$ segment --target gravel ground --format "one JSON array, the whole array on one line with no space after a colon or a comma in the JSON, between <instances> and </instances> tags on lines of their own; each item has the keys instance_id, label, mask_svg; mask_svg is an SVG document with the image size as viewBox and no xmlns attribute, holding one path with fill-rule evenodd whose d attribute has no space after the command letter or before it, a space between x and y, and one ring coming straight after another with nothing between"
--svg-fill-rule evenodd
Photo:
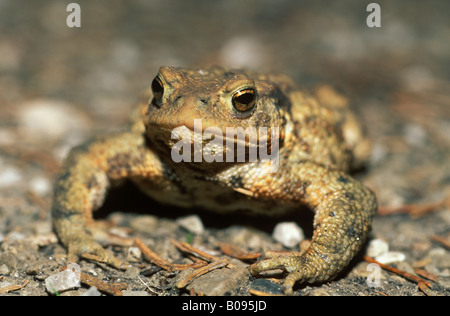
<instances>
[{"instance_id":1,"label":"gravel ground","mask_svg":"<svg viewBox=\"0 0 450 316\"><path fill-rule=\"evenodd\" d=\"M69 28L66 24L66 2L53 0L31 1L4 1L0 3L0 291L1 295L49 295L44 280L60 271L65 264L66 253L52 231L49 214L54 176L69 149L95 135L120 130L126 122L140 91L148 85L161 65L201 65L220 64L287 73L304 87L311 88L320 83L331 84L348 96L373 142L371 158L366 168L355 175L376 192L381 209L373 224L371 240L383 240L381 248L388 246L394 267L415 274L418 267L436 276L438 281L431 281L429 294L450 295L450 163L450 24L448 17L450 1L377 1L381 8L381 28L369 28L366 24L366 4L347 1L258 1L78 1L81 8L81 28ZM111 193L105 205L96 215L110 233L103 238L119 257L135 260L133 267L125 272L85 260L80 261L81 271L106 283L125 283L122 292L129 295L183 295L197 293L208 295L249 295L251 290L279 293L279 284L248 276L245 260L231 259L234 269L218 269L206 274L183 289L174 286L189 275L190 269L179 273L159 271L128 244L136 236L162 257L172 262L186 263L188 259L169 240L185 241L217 257L223 257L217 242L226 242L248 251L292 250L275 241L270 235L278 221L298 221L307 238L311 236L312 215L307 212L279 219L225 217L195 210L173 210L149 201L130 184ZM364 251L337 280L325 284L296 286L295 295L384 295L421 296L426 294L416 283L387 271L380 271L377 286L367 285L373 276L373 267L363 260ZM200 230L191 232L184 228L182 218L190 214L201 221ZM64 295L81 295L89 290L85 282L81 287L60 293ZM19 289L6 291L1 289L15 285L26 285ZM419 214L411 214L410 209L426 211ZM447 245L437 240L436 235L447 241Z\"/></svg>"}]
</instances>

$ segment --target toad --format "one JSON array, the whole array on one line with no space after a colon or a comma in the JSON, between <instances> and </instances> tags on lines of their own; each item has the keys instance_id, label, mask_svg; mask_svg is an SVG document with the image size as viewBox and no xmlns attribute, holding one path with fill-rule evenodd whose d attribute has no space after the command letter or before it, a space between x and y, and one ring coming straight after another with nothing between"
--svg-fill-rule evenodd
<instances>
[{"instance_id":1,"label":"toad","mask_svg":"<svg viewBox=\"0 0 450 316\"><path fill-rule=\"evenodd\" d=\"M223 213L248 213L269 218L292 211L303 211L305 207L314 212L313 235L309 248L299 255L262 259L249 267L252 275L278 268L288 271L282 287L286 294L292 294L296 282L322 282L332 279L347 266L366 240L377 205L375 194L347 173L350 169L363 163L368 153L368 143L356 118L350 110L346 99L326 85L312 92L301 90L286 76L218 67L191 69L162 66L133 113L130 125L122 132L96 138L72 150L64 163L55 183L52 217L55 230L61 242L68 249L68 261L76 261L81 254L94 255L96 259L122 269L127 265L100 245L93 236L93 212L101 206L110 187L125 179L129 179L156 201L188 208L201 208ZM228 128L257 131L254 135L227 134ZM215 130L214 137L205 137L207 130ZM222 159L208 159L205 152L217 158L221 152ZM251 157L250 148L262 149ZM237 147L244 148L239 157ZM265 153L274 159L263 159ZM274 127L278 133L270 132Z\"/></svg>"}]
</instances>

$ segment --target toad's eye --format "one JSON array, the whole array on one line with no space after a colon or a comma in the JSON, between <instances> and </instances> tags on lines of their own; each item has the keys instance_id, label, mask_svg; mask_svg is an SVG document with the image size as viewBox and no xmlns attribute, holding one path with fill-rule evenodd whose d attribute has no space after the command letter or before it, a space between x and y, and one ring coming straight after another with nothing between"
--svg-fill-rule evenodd
<instances>
[{"instance_id":1,"label":"toad's eye","mask_svg":"<svg viewBox=\"0 0 450 316\"><path fill-rule=\"evenodd\" d=\"M250 88L246 88L239 91L234 94L232 98L232 103L234 108L239 112L247 112L253 109L255 105L256 97L256 93L254 89Z\"/></svg>"},{"instance_id":2,"label":"toad's eye","mask_svg":"<svg viewBox=\"0 0 450 316\"><path fill-rule=\"evenodd\" d=\"M156 105L156 106L160 107L162 106L162 102L164 91L164 87L162 82L158 75L153 80L151 86L153 94L154 98L153 96L152 104Z\"/></svg>"}]
</instances>

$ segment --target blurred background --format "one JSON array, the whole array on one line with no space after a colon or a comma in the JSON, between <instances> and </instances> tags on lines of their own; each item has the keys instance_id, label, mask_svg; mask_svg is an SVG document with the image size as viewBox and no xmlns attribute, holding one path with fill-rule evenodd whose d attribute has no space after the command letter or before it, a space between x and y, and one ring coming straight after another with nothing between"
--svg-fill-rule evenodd
<instances>
[{"instance_id":1,"label":"blurred background","mask_svg":"<svg viewBox=\"0 0 450 316\"><path fill-rule=\"evenodd\" d=\"M0 237L15 231L27 232L29 220L48 220L53 178L58 167L70 148L97 134L118 130L124 126L141 90L147 87L161 65L204 66L215 64L289 74L301 87L310 88L322 83L330 84L348 96L373 142L371 157L361 179L377 193L381 205L399 206L407 204L442 201L450 192L450 1L440 0L376 1L381 7L381 28L369 28L366 23L368 1L278 1L142 0L120 1L116 0L76 1L81 7L81 28L70 28L66 26L68 0L0 0ZM424 223L411 222L404 232L403 243L414 242L417 230L448 236L450 232L450 213L448 207ZM390 236L406 218L401 217L374 223L375 235Z\"/></svg>"},{"instance_id":2,"label":"blurred background","mask_svg":"<svg viewBox=\"0 0 450 316\"><path fill-rule=\"evenodd\" d=\"M39 164L49 170L56 166L69 148L94 134L122 128L141 90L147 87L161 65L202 66L215 64L287 73L302 87L309 88L322 83L331 84L349 97L374 142L372 163L392 163L395 170L387 169L390 183L397 181L392 172L402 173L401 182L415 169L429 181L430 173L419 171L424 164L434 164L433 177L438 188L448 164L442 164L449 148L450 86L450 2L444 0L424 1L377 1L381 9L381 28L369 28L366 23L368 2L354 1L221 1L144 0L124 1L112 0L78 1L81 9L81 28L69 28L66 23L68 1L52 1L0 0L0 150L0 170L10 170L13 179L26 179L28 172L21 173L26 166L14 166L15 162L8 163L8 159L28 151L41 157ZM408 197L418 199L422 194L422 187L410 189ZM408 186L420 185L415 181L407 181ZM405 199L394 195L398 203L403 203ZM403 154L408 155L391 157L388 153Z\"/></svg>"}]
</instances>

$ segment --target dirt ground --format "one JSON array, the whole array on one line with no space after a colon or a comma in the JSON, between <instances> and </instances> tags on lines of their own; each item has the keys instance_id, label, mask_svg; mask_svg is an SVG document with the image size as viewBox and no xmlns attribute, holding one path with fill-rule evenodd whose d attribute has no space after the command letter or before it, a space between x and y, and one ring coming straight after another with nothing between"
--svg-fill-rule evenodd
<instances>
[{"instance_id":1,"label":"dirt ground","mask_svg":"<svg viewBox=\"0 0 450 316\"><path fill-rule=\"evenodd\" d=\"M0 7L0 295L27 296L51 295L45 289L45 279L58 272L66 263L66 251L58 242L50 223L52 185L56 172L70 148L96 135L120 130L124 126L141 90L147 87L161 65L224 65L287 73L302 87L311 88L320 83L329 83L348 96L372 142L370 162L354 175L376 192L381 208L373 223L371 238L384 240L393 252L401 253L403 258L389 265L415 275L419 267L436 277L425 291L416 283L391 272L381 271L379 285L372 287L367 285L373 271L363 257L366 248L335 281L323 284L296 286L294 295L397 296L450 295L450 36L450 1L377 1L381 9L381 27L369 28L366 23L368 3L349 1L168 1L121 1L115 0L77 1L81 9L81 27L69 28L66 23L68 1L47 0L35 1L14 1L2 0ZM169 240L185 241L218 257L224 256L217 242L229 243L248 251L287 250L270 237L277 221L298 221L310 237L312 214L297 214L281 219L225 217L195 210L186 211L176 210L150 202L130 184L113 192L96 217L109 223L106 243L119 257L134 260L132 269L122 271L86 260L80 260L81 271L108 284L121 283L123 293L130 295L185 295L202 293L208 295L249 295L257 291L279 293L279 284L248 276L244 261L232 259L237 268L216 270L205 275L190 287L178 288L174 286L191 271L169 272L159 270L147 260L133 257L134 246L129 243L136 236L169 262L186 263L186 257ZM188 232L180 223L180 217L197 213L205 228L199 233ZM85 282L82 287L64 292L59 295L82 295L90 287Z\"/></svg>"}]
</instances>

